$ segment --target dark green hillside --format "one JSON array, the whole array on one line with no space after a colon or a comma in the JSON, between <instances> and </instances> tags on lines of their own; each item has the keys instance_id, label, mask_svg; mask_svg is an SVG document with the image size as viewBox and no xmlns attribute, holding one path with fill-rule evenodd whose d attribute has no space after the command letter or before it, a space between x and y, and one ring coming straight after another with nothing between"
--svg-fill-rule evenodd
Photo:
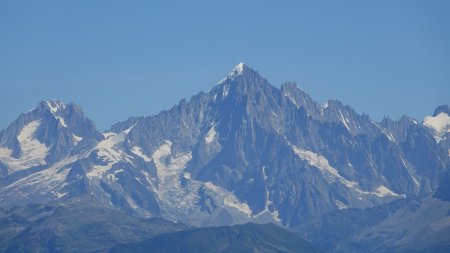
<instances>
[{"instance_id":1,"label":"dark green hillside","mask_svg":"<svg viewBox=\"0 0 450 253\"><path fill-rule=\"evenodd\" d=\"M137 253L141 252L164 253L180 253L223 252L231 252L235 253L242 252L307 252L309 253L320 252L295 234L273 224L260 224L249 223L242 225L191 229L183 231L160 235L137 243L132 243L116 246L109 252L133 252Z\"/></svg>"},{"instance_id":2,"label":"dark green hillside","mask_svg":"<svg viewBox=\"0 0 450 253\"><path fill-rule=\"evenodd\" d=\"M96 203L88 199L74 200L67 204L33 205L17 208L0 213L0 252L104 252L115 244L142 240L161 233L177 231L188 228L182 224L177 224L158 218L153 218L145 220L131 217L126 214L111 208Z\"/></svg>"}]
</instances>

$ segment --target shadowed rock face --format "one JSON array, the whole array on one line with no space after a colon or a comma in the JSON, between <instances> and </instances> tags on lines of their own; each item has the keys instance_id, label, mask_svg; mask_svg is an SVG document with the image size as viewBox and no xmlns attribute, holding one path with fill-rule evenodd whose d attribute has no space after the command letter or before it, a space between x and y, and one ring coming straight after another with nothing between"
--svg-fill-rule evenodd
<instances>
[{"instance_id":1,"label":"shadowed rock face","mask_svg":"<svg viewBox=\"0 0 450 253\"><path fill-rule=\"evenodd\" d=\"M74 197L92 195L96 200L141 217L160 216L173 221L177 220L193 225L226 225L251 221L260 222L274 222L293 228L301 227L306 221L317 219L331 212L353 208L359 209L373 207L399 199L431 196L438 186L440 174L449 168L448 150L442 141L437 143L430 128L406 116L397 121L386 119L378 123L333 99L321 106L293 82L283 84L280 89L273 86L257 72L241 63L224 79L206 93L200 93L168 110L152 116L134 118L115 124L109 132L99 133L92 122L85 117L78 106L57 101L42 102L33 110L22 115L0 134L0 205L9 206L39 201L43 202L53 200L67 201Z\"/></svg>"},{"instance_id":2,"label":"shadowed rock face","mask_svg":"<svg viewBox=\"0 0 450 253\"><path fill-rule=\"evenodd\" d=\"M438 106L435 110L433 114L434 117L440 114L440 113L444 113L448 115L450 115L450 106L448 105L442 105Z\"/></svg>"}]
</instances>

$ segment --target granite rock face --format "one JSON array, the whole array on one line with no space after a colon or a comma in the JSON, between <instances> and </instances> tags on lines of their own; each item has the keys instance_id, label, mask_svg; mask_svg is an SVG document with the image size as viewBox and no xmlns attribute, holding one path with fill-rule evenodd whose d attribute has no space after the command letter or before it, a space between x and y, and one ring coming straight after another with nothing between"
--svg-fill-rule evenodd
<instances>
[{"instance_id":1,"label":"granite rock face","mask_svg":"<svg viewBox=\"0 0 450 253\"><path fill-rule=\"evenodd\" d=\"M57 101L41 102L35 109L21 115L6 129L0 132L0 205L5 207L39 201L66 200L84 195L91 195L100 202L108 204L140 217L160 216L167 219L198 226L235 224L249 222L275 222L294 229L303 227L306 221L317 219L329 213L352 208L359 209L378 206L396 200L431 196L439 186L441 174L449 170L448 131L440 129L438 142L436 129L427 124L436 120L420 122L406 116L398 120L386 119L376 122L336 100L330 100L324 105L319 104L293 82L284 83L280 88L273 86L256 71L243 64L238 64L229 75L206 93L200 93L156 115L131 118L113 125L109 131L101 133L96 130L92 121L86 118L78 106ZM444 114L448 116L448 107L440 106L433 117Z\"/></svg>"}]
</instances>

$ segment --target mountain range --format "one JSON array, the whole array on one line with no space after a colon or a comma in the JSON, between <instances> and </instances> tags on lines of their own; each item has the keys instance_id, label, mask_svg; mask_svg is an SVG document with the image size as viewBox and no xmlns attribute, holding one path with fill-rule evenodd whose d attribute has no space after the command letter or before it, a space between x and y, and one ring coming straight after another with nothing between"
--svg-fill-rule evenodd
<instances>
[{"instance_id":1,"label":"mountain range","mask_svg":"<svg viewBox=\"0 0 450 253\"><path fill-rule=\"evenodd\" d=\"M133 117L113 125L108 131L100 132L79 106L56 100L42 101L33 109L22 114L5 129L0 132L0 207L6 209L57 202L63 205L87 197L99 205L110 207L138 219L156 217L197 227L221 227L220 233L234 234L237 227L232 225L248 223L273 223L295 232L325 252L407 252L413 251L444 252L450 248L450 213L450 180L450 109L448 105L438 106L434 113L421 121L405 116L397 120L386 118L377 122L336 100L329 100L323 105L316 102L294 82L283 83L280 88L272 85L256 71L241 62L209 91L199 93L188 100L184 99L170 109L148 117ZM194 234L177 234L173 240L187 240L196 234L204 232L200 230L189 230ZM150 239L144 245L158 245Z\"/></svg>"}]
</instances>

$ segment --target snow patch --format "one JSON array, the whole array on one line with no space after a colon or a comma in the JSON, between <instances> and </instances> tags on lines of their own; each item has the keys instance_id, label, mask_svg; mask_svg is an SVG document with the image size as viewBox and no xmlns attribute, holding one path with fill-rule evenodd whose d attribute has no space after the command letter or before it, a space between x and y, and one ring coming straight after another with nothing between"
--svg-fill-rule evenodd
<instances>
[{"instance_id":1,"label":"snow patch","mask_svg":"<svg viewBox=\"0 0 450 253\"><path fill-rule=\"evenodd\" d=\"M124 135L128 135L131 130L136 126L137 122L136 123L132 125L132 126L127 129L122 132L126 134Z\"/></svg>"},{"instance_id":2,"label":"snow patch","mask_svg":"<svg viewBox=\"0 0 450 253\"><path fill-rule=\"evenodd\" d=\"M445 137L446 133L450 132L450 116L445 113L442 112L440 113L434 117L430 116L425 117L423 124L434 132L434 136L435 140L439 143L440 141L445 139Z\"/></svg>"},{"instance_id":3,"label":"snow patch","mask_svg":"<svg viewBox=\"0 0 450 253\"><path fill-rule=\"evenodd\" d=\"M409 167L404 158L402 157L404 156L400 156L403 166L406 168L413 181L418 188L420 187L420 184L415 175L415 171Z\"/></svg>"},{"instance_id":4,"label":"snow patch","mask_svg":"<svg viewBox=\"0 0 450 253\"><path fill-rule=\"evenodd\" d=\"M342 210L350 208L342 202L338 200L336 200L335 203L339 210Z\"/></svg>"},{"instance_id":5,"label":"snow patch","mask_svg":"<svg viewBox=\"0 0 450 253\"><path fill-rule=\"evenodd\" d=\"M180 203L188 200L185 198L192 198L192 193L184 193L185 189L181 186L180 177L192 157L190 153L184 153L176 155L173 155L171 151L172 141L165 141L159 148L155 150L152 156L157 172L157 176L159 180L157 191L159 200L169 207L173 203ZM186 203L186 205L192 205L193 203Z\"/></svg>"},{"instance_id":6,"label":"snow patch","mask_svg":"<svg viewBox=\"0 0 450 253\"><path fill-rule=\"evenodd\" d=\"M320 111L320 115L323 116L324 112L329 106L329 101L327 101L321 106Z\"/></svg>"},{"instance_id":7,"label":"snow patch","mask_svg":"<svg viewBox=\"0 0 450 253\"><path fill-rule=\"evenodd\" d=\"M78 155L65 158L49 167L48 169L40 171L36 173L26 176L3 188L1 194L5 194L13 196L20 196L20 194L24 192L29 192L31 188L33 192L37 193L40 192L51 192L54 197L60 198L66 195L68 193L60 193L67 184L65 180L71 168L64 168L69 164L74 162L80 158Z\"/></svg>"},{"instance_id":8,"label":"snow patch","mask_svg":"<svg viewBox=\"0 0 450 253\"><path fill-rule=\"evenodd\" d=\"M293 96L289 93L285 93L284 96L285 94L285 98L286 96L289 100L290 101L295 105L297 109L301 107L300 106L294 98L291 97Z\"/></svg>"},{"instance_id":9,"label":"snow patch","mask_svg":"<svg viewBox=\"0 0 450 253\"><path fill-rule=\"evenodd\" d=\"M114 163L115 162L110 162L106 165L96 165L92 167L90 171L86 173L86 175L89 179L98 178L99 178L106 172L110 169L111 169Z\"/></svg>"},{"instance_id":10,"label":"snow patch","mask_svg":"<svg viewBox=\"0 0 450 253\"><path fill-rule=\"evenodd\" d=\"M225 86L224 84L222 94L222 98L226 97L229 93L229 88L226 84Z\"/></svg>"},{"instance_id":11,"label":"snow patch","mask_svg":"<svg viewBox=\"0 0 450 253\"><path fill-rule=\"evenodd\" d=\"M74 134L72 134L73 136L73 140L75 145L76 145L83 140L83 138L78 136Z\"/></svg>"},{"instance_id":12,"label":"snow patch","mask_svg":"<svg viewBox=\"0 0 450 253\"><path fill-rule=\"evenodd\" d=\"M41 123L39 120L37 120L30 123L23 127L23 128L17 137L20 147L21 151L20 158L16 159L11 156L12 151L7 148L0 148L0 159L7 165L8 169L8 175L18 171L36 166L46 164L45 159L48 153L49 148L44 144L35 139L34 134L37 129Z\"/></svg>"},{"instance_id":13,"label":"snow patch","mask_svg":"<svg viewBox=\"0 0 450 253\"><path fill-rule=\"evenodd\" d=\"M262 168L264 182L265 184L265 206L263 211L258 214L258 215L262 215L264 213L269 213L272 217L272 218L278 222L281 222L281 220L279 216L278 210L274 210L272 213L269 209L269 206L273 205L274 207L273 202L270 198L270 192L268 191L267 182L268 177L266 174L266 168L264 165Z\"/></svg>"},{"instance_id":14,"label":"snow patch","mask_svg":"<svg viewBox=\"0 0 450 253\"><path fill-rule=\"evenodd\" d=\"M405 198L407 196L398 194L389 189L385 186L381 185L373 192L365 191L361 189L358 182L348 180L339 174L338 170L330 165L328 160L324 157L319 154L312 152L313 151L304 150L295 146L291 145L293 150L301 159L305 160L312 166L319 169L325 177L327 181L332 182L338 182L342 184L351 190L358 194L369 195L375 195L379 197L383 197L392 196Z\"/></svg>"},{"instance_id":15,"label":"snow patch","mask_svg":"<svg viewBox=\"0 0 450 253\"><path fill-rule=\"evenodd\" d=\"M395 138L393 136L389 131L384 128L381 128L380 126L380 128L385 135L390 141L395 142Z\"/></svg>"},{"instance_id":16,"label":"snow patch","mask_svg":"<svg viewBox=\"0 0 450 253\"><path fill-rule=\"evenodd\" d=\"M236 75L241 75L243 73L245 66L245 64L241 62L242 63L240 63L234 67L230 74L228 75L231 77L238 76Z\"/></svg>"},{"instance_id":17,"label":"snow patch","mask_svg":"<svg viewBox=\"0 0 450 253\"><path fill-rule=\"evenodd\" d=\"M134 146L131 151L133 153L139 157L143 158L144 161L149 162L151 161L151 158L150 158L143 153L141 148L136 146Z\"/></svg>"},{"instance_id":18,"label":"snow patch","mask_svg":"<svg viewBox=\"0 0 450 253\"><path fill-rule=\"evenodd\" d=\"M63 127L67 128L67 124L65 122L63 117L56 116L55 118L58 120Z\"/></svg>"},{"instance_id":19,"label":"snow patch","mask_svg":"<svg viewBox=\"0 0 450 253\"><path fill-rule=\"evenodd\" d=\"M114 172L107 175L108 180L112 182L117 182L118 180L117 176L115 176L119 173L121 173L125 171L122 169L118 169L114 171Z\"/></svg>"},{"instance_id":20,"label":"snow patch","mask_svg":"<svg viewBox=\"0 0 450 253\"><path fill-rule=\"evenodd\" d=\"M121 151L115 148L116 145L123 142L125 138L125 134L123 132L118 134L113 133L109 134L106 134L107 138L106 139L99 142L94 149L94 150L98 150L98 155L109 159L109 161L119 161L122 156L123 156Z\"/></svg>"},{"instance_id":21,"label":"snow patch","mask_svg":"<svg viewBox=\"0 0 450 253\"><path fill-rule=\"evenodd\" d=\"M191 179L191 173L187 172L184 172L183 175L184 178L187 179Z\"/></svg>"},{"instance_id":22,"label":"snow patch","mask_svg":"<svg viewBox=\"0 0 450 253\"><path fill-rule=\"evenodd\" d=\"M186 217L186 213L195 213L199 215L204 215L197 205L200 200L200 196L198 194L199 190L203 183L192 180L190 173L185 171L188 163L192 157L191 153L184 153L174 154L172 151L172 141L166 140L163 144L154 151L152 155L152 159L155 165L157 177L154 181L155 185L154 189L164 218L175 221L178 220L196 223L199 223L198 219L191 220L191 217ZM153 188L152 178L147 179L149 183Z\"/></svg>"},{"instance_id":23,"label":"snow patch","mask_svg":"<svg viewBox=\"0 0 450 253\"><path fill-rule=\"evenodd\" d=\"M306 150L301 149L295 146L292 146L293 151L302 159L305 160L311 165L315 167L320 169L323 173L327 175L329 180L333 181L338 180L345 185L350 188L354 188L357 184L356 182L350 181L342 177L335 168L331 166L326 158L316 153Z\"/></svg>"},{"instance_id":24,"label":"snow patch","mask_svg":"<svg viewBox=\"0 0 450 253\"><path fill-rule=\"evenodd\" d=\"M47 106L51 111L53 114L60 110L64 110L66 107L66 106L63 102L56 100L51 100L46 102Z\"/></svg>"},{"instance_id":25,"label":"snow patch","mask_svg":"<svg viewBox=\"0 0 450 253\"><path fill-rule=\"evenodd\" d=\"M93 166L91 170L86 174L89 179L98 178L107 171L112 168L114 164L120 161L130 161L129 157L120 147L125 139L127 135L133 126L126 130L119 133L109 132L102 134L106 138L101 141L91 150L86 154L88 155L96 150L98 156L104 159L104 161L108 163L105 165L97 165Z\"/></svg>"},{"instance_id":26,"label":"snow patch","mask_svg":"<svg viewBox=\"0 0 450 253\"><path fill-rule=\"evenodd\" d=\"M379 196L381 197L390 196L400 196L394 192L386 187L382 185L381 185L376 189L375 193Z\"/></svg>"},{"instance_id":27,"label":"snow patch","mask_svg":"<svg viewBox=\"0 0 450 253\"><path fill-rule=\"evenodd\" d=\"M350 133L351 131L348 125L349 121L346 117L345 118L341 111L340 109L339 112L341 117L341 121L345 126Z\"/></svg>"},{"instance_id":28,"label":"snow patch","mask_svg":"<svg viewBox=\"0 0 450 253\"><path fill-rule=\"evenodd\" d=\"M10 156L12 156L12 150L9 149L5 147L0 147L0 160L1 158L3 162L4 159L14 159Z\"/></svg>"},{"instance_id":29,"label":"snow patch","mask_svg":"<svg viewBox=\"0 0 450 253\"><path fill-rule=\"evenodd\" d=\"M218 82L216 83L219 85L223 84L227 79L227 77L226 77L222 79Z\"/></svg>"},{"instance_id":30,"label":"snow patch","mask_svg":"<svg viewBox=\"0 0 450 253\"><path fill-rule=\"evenodd\" d=\"M137 204L130 196L124 195L125 198L129 206L133 209L135 209L135 210L139 208L139 206Z\"/></svg>"},{"instance_id":31,"label":"snow patch","mask_svg":"<svg viewBox=\"0 0 450 253\"><path fill-rule=\"evenodd\" d=\"M171 181L171 177L179 175L181 171L185 168L187 164L191 159L192 157L190 153L185 153L178 155L174 157L169 157L171 154L171 150L172 142L166 141L163 145L154 152L153 157L157 170L157 174L161 182L166 182L167 180Z\"/></svg>"},{"instance_id":32,"label":"snow patch","mask_svg":"<svg viewBox=\"0 0 450 253\"><path fill-rule=\"evenodd\" d=\"M213 126L212 126L207 133L205 137L205 143L209 144L210 143L214 140L214 138L216 135L215 127Z\"/></svg>"},{"instance_id":33,"label":"snow patch","mask_svg":"<svg viewBox=\"0 0 450 253\"><path fill-rule=\"evenodd\" d=\"M57 192L53 191L52 190L52 194L58 199L59 199L67 195L69 193L67 192L63 192L63 193L56 191Z\"/></svg>"},{"instance_id":34,"label":"snow patch","mask_svg":"<svg viewBox=\"0 0 450 253\"><path fill-rule=\"evenodd\" d=\"M379 125L378 123L371 120L371 123L381 131L391 142L396 142L395 138L394 137L388 130L388 129L385 128Z\"/></svg>"},{"instance_id":35,"label":"snow patch","mask_svg":"<svg viewBox=\"0 0 450 253\"><path fill-rule=\"evenodd\" d=\"M227 207L229 207L237 209L241 212L250 217L252 216L252 212L250 208L247 203L239 201L235 194L215 185L211 182L207 181L209 182L203 183L206 187L217 195L219 199L222 199L222 206Z\"/></svg>"},{"instance_id":36,"label":"snow patch","mask_svg":"<svg viewBox=\"0 0 450 253\"><path fill-rule=\"evenodd\" d=\"M236 77L237 76L242 75L246 67L246 65L245 64L241 62L232 69L232 70L228 75L228 76L218 82L217 84L221 84L225 83L228 79L232 79Z\"/></svg>"},{"instance_id":37,"label":"snow patch","mask_svg":"<svg viewBox=\"0 0 450 253\"><path fill-rule=\"evenodd\" d=\"M250 207L244 202L240 202L234 194L228 194L224 199L224 200L223 204L226 206L235 208L244 213L247 214L248 217L250 217L252 212L251 211Z\"/></svg>"}]
</instances>

